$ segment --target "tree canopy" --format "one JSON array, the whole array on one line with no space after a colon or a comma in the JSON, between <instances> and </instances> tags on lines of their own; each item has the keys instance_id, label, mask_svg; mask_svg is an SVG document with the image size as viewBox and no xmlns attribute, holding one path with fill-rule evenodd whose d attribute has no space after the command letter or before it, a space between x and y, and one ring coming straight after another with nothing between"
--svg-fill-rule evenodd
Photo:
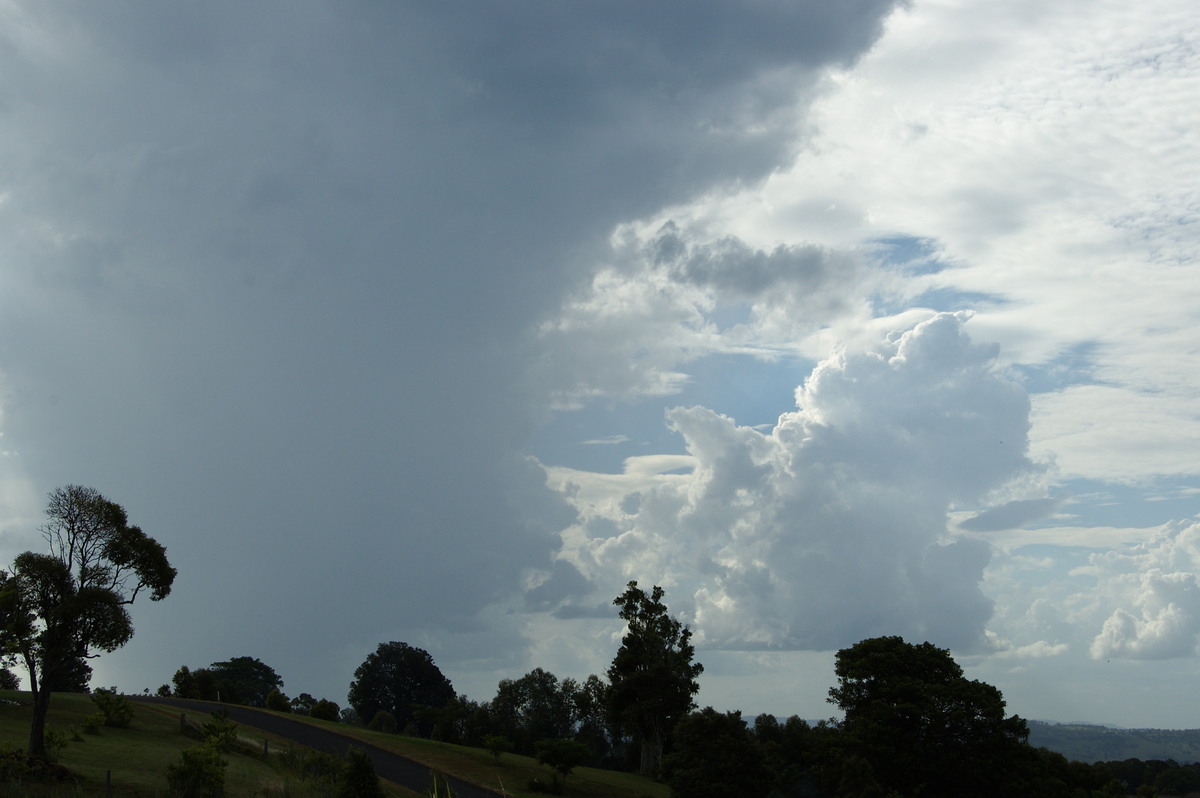
<instances>
[{"instance_id":1,"label":"tree canopy","mask_svg":"<svg viewBox=\"0 0 1200 798\"><path fill-rule=\"evenodd\" d=\"M370 721L381 709L391 712L401 730L415 720L415 710L420 707L442 707L456 696L449 678L445 677L426 651L403 642L393 641L379 645L356 670L349 690L348 701L360 718ZM418 728L422 735L428 736L433 725L425 721L426 728Z\"/></svg>"},{"instance_id":2,"label":"tree canopy","mask_svg":"<svg viewBox=\"0 0 1200 798\"><path fill-rule=\"evenodd\" d=\"M242 656L226 661L212 663L208 669L211 673L219 696L222 701L260 707L265 707L267 697L271 691L281 689L284 683L275 670L257 658Z\"/></svg>"},{"instance_id":3,"label":"tree canopy","mask_svg":"<svg viewBox=\"0 0 1200 798\"><path fill-rule=\"evenodd\" d=\"M770 784L770 775L763 761L763 755L739 711L720 713L709 707L688 715L677 724L674 737L674 750L664 758L664 770L673 798L724 798L728 796L758 796L767 794Z\"/></svg>"},{"instance_id":4,"label":"tree canopy","mask_svg":"<svg viewBox=\"0 0 1200 798\"><path fill-rule=\"evenodd\" d=\"M657 775L661 762L664 746L674 724L694 707L693 697L699 690L697 679L704 666L695 662L690 629L671 616L662 600L665 591L656 585L649 596L631 580L625 592L613 600L621 609L619 615L627 624L627 631L608 671L609 682L608 705L612 719L634 737L640 747L640 771L648 775Z\"/></svg>"},{"instance_id":5,"label":"tree canopy","mask_svg":"<svg viewBox=\"0 0 1200 798\"><path fill-rule=\"evenodd\" d=\"M998 688L967 678L948 652L927 642L915 646L895 636L867 639L837 653L835 669L839 684L829 690L830 700L845 713L842 729L849 755L870 762L873 778L886 791L927 796L980 796L1022 794L1011 782L1023 772L1018 766L1033 754L1025 744L1029 732L1026 722L1017 716L1005 717L1005 703Z\"/></svg>"},{"instance_id":6,"label":"tree canopy","mask_svg":"<svg viewBox=\"0 0 1200 798\"><path fill-rule=\"evenodd\" d=\"M92 488L70 485L51 491L42 532L49 546L49 554L26 552L16 556L10 572L0 577L0 630L7 649L23 661L28 672L34 707L29 746L30 756L45 756L45 720L52 688L79 667L79 662L100 651L111 652L128 642L134 631L127 608L144 590L154 602L168 596L177 572L167 561L165 548L129 522L125 510Z\"/></svg>"}]
</instances>

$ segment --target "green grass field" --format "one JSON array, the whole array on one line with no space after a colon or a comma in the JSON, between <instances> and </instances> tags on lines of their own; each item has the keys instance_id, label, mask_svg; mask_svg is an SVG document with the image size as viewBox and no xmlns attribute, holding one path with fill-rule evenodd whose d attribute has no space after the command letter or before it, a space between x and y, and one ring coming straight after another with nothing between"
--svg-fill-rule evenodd
<instances>
[{"instance_id":1,"label":"green grass field","mask_svg":"<svg viewBox=\"0 0 1200 798\"><path fill-rule=\"evenodd\" d=\"M87 695L54 694L47 725L71 736L72 727L78 730L81 741L71 741L57 753L57 762L70 771L75 783L0 785L0 798L12 796L105 796L107 774L111 773L113 797L155 798L168 796L166 776L167 765L178 763L180 751L198 743L180 732L179 710L145 704L136 704L134 721L125 729L102 728L99 736L82 732L84 718L97 710ZM226 791L227 796L318 798L320 791L279 764L259 758L230 752L226 757ZM29 694L0 691L0 749L26 748L31 712ZM287 749L288 742L248 727L242 727L244 741L261 750L264 738L269 740L269 749L278 753ZM388 798L416 794L391 785ZM209 716L189 712L189 718L202 722L209 720Z\"/></svg>"},{"instance_id":2,"label":"green grass field","mask_svg":"<svg viewBox=\"0 0 1200 798\"><path fill-rule=\"evenodd\" d=\"M88 695L54 694L47 724L71 737L72 728L79 730L78 738L59 751L56 761L72 773L73 783L0 785L0 797L33 796L48 798L106 795L106 779L111 772L112 796L154 798L167 797L166 766L179 762L179 752L197 742L179 731L179 709L136 702L133 723L126 729L102 728L99 736L82 732L85 717L97 711ZM519 798L536 798L526 787L533 777L550 782L551 771L527 757L504 753L499 765L487 751L374 731L297 716L288 716L313 725L329 728L425 764L431 768ZM255 756L227 753L226 795L231 797L320 798L321 790L277 763ZM670 798L667 787L633 774L580 767L567 779L563 794L575 798ZM0 749L26 748L31 710L29 694L0 690ZM260 751L265 738L272 752L279 753L290 747L287 741L242 725L242 740ZM410 798L419 794L384 781L388 798ZM205 723L210 717L189 711L188 718Z\"/></svg>"},{"instance_id":3,"label":"green grass field","mask_svg":"<svg viewBox=\"0 0 1200 798\"><path fill-rule=\"evenodd\" d=\"M372 731L358 727L350 727L299 716L289 716L308 723L338 730L350 737L402 755L436 770L454 775L467 781L520 798L535 798L541 794L525 789L531 778L537 777L549 783L552 772L532 758L503 753L499 765L491 754L484 750L418 738ZM575 769L565 783L564 795L574 798L670 798L670 790L664 785L632 773L583 767Z\"/></svg>"}]
</instances>

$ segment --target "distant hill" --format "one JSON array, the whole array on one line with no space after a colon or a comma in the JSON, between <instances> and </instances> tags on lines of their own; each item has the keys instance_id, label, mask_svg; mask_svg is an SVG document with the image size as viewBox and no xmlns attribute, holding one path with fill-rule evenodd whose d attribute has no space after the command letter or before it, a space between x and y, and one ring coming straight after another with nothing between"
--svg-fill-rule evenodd
<instances>
[{"instance_id":1,"label":"distant hill","mask_svg":"<svg viewBox=\"0 0 1200 798\"><path fill-rule=\"evenodd\" d=\"M1173 760L1181 764L1200 762L1200 730L1125 729L1085 724L1060 724L1029 720L1030 744L1063 754L1067 759L1089 763L1133 758L1143 760Z\"/></svg>"}]
</instances>

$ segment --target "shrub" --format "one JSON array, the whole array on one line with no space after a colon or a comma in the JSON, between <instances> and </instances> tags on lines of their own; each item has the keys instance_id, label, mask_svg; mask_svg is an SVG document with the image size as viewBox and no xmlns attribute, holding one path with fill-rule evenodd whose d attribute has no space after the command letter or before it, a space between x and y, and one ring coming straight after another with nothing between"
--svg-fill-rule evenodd
<instances>
[{"instance_id":1,"label":"shrub","mask_svg":"<svg viewBox=\"0 0 1200 798\"><path fill-rule=\"evenodd\" d=\"M573 740L565 739L542 739L535 744L537 761L542 764L555 770L562 775L564 780L568 777L574 768L586 764L591 758L591 751L583 744Z\"/></svg>"},{"instance_id":2,"label":"shrub","mask_svg":"<svg viewBox=\"0 0 1200 798\"><path fill-rule=\"evenodd\" d=\"M21 780L29 774L29 762L23 749L15 749L0 750L0 782L7 783Z\"/></svg>"},{"instance_id":3,"label":"shrub","mask_svg":"<svg viewBox=\"0 0 1200 798\"><path fill-rule=\"evenodd\" d=\"M103 724L108 727L125 728L129 726L134 716L134 709L124 696L117 693L115 689L96 688L91 695L92 700L103 715Z\"/></svg>"},{"instance_id":4,"label":"shrub","mask_svg":"<svg viewBox=\"0 0 1200 798\"><path fill-rule=\"evenodd\" d=\"M276 688L267 693L265 704L267 709L287 713L291 713L292 709L290 700Z\"/></svg>"},{"instance_id":5,"label":"shrub","mask_svg":"<svg viewBox=\"0 0 1200 798\"><path fill-rule=\"evenodd\" d=\"M311 718L338 722L340 718L340 710L338 704L332 701L325 699L321 699L314 704L309 713Z\"/></svg>"},{"instance_id":6,"label":"shrub","mask_svg":"<svg viewBox=\"0 0 1200 798\"><path fill-rule=\"evenodd\" d=\"M482 741L484 746L494 757L497 763L500 763L502 754L513 750L513 745L511 741L508 737L501 735L486 735Z\"/></svg>"},{"instance_id":7,"label":"shrub","mask_svg":"<svg viewBox=\"0 0 1200 798\"><path fill-rule=\"evenodd\" d=\"M238 725L228 719L228 711L218 710L212 713L212 720L208 723L203 724L204 745L210 745L219 752L230 751L238 744Z\"/></svg>"},{"instance_id":8,"label":"shrub","mask_svg":"<svg viewBox=\"0 0 1200 798\"><path fill-rule=\"evenodd\" d=\"M98 712L87 715L82 722L83 729L86 733L96 735L100 734L100 727L104 724L105 718L102 712Z\"/></svg>"},{"instance_id":9,"label":"shrub","mask_svg":"<svg viewBox=\"0 0 1200 798\"><path fill-rule=\"evenodd\" d=\"M50 761L56 761L58 752L62 749L66 747L69 741L67 734L57 729L46 727L44 738L45 749Z\"/></svg>"},{"instance_id":10,"label":"shrub","mask_svg":"<svg viewBox=\"0 0 1200 798\"><path fill-rule=\"evenodd\" d=\"M219 750L210 743L206 743L180 752L180 763L167 766L167 776L168 788L171 794L180 798L220 798L223 794L227 762L221 758Z\"/></svg>"},{"instance_id":11,"label":"shrub","mask_svg":"<svg viewBox=\"0 0 1200 798\"><path fill-rule=\"evenodd\" d=\"M378 710L368 725L369 729L389 733L395 733L397 729L397 722L395 716L390 712L386 710Z\"/></svg>"},{"instance_id":12,"label":"shrub","mask_svg":"<svg viewBox=\"0 0 1200 798\"><path fill-rule=\"evenodd\" d=\"M370 756L360 748L352 747L347 750L346 759L341 769L336 798L383 798L384 794Z\"/></svg>"}]
</instances>

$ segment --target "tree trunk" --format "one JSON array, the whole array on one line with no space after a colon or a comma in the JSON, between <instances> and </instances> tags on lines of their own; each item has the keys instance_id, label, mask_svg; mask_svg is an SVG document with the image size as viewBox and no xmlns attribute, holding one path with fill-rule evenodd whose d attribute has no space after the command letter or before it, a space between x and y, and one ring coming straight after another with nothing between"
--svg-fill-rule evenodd
<instances>
[{"instance_id":1,"label":"tree trunk","mask_svg":"<svg viewBox=\"0 0 1200 798\"><path fill-rule=\"evenodd\" d=\"M45 746L45 731L50 699L49 682L43 678L43 683L33 690L33 716L31 724L27 756L34 758L48 760L48 753Z\"/></svg>"},{"instance_id":2,"label":"tree trunk","mask_svg":"<svg viewBox=\"0 0 1200 798\"><path fill-rule=\"evenodd\" d=\"M640 774L648 777L657 779L660 774L664 742L660 724L656 722L648 728L640 741Z\"/></svg>"}]
</instances>

